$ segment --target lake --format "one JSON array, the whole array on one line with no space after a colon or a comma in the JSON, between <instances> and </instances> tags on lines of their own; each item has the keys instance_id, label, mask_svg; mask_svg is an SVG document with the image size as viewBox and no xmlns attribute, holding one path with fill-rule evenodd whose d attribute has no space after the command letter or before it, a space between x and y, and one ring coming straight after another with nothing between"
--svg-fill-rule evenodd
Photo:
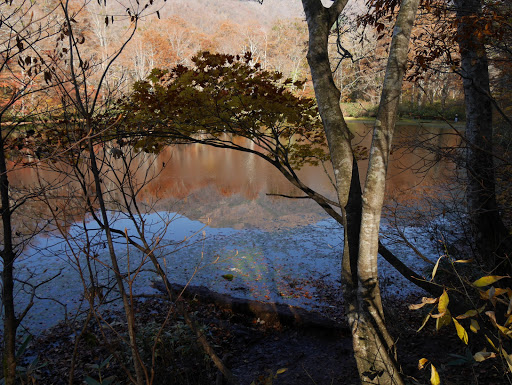
<instances>
[{"instance_id":1,"label":"lake","mask_svg":"<svg viewBox=\"0 0 512 385\"><path fill-rule=\"evenodd\" d=\"M141 199L156 202L159 210L177 211L189 218L206 222L208 217L210 227L219 227L268 229L274 227L303 225L327 217L322 209L312 201L274 197L266 194L304 195L295 188L271 165L255 155L194 144L166 148L159 156L154 165L159 176L141 193ZM435 164L438 155L430 153L427 147L453 148L458 142L458 138L449 127L432 126L424 127L408 125L398 125L393 154L388 173L387 193L405 202L417 196L418 190L426 191L444 183L455 169L451 163L442 161ZM305 183L333 200L335 195L329 178L322 167L305 166L297 173ZM351 122L350 126L356 134L356 143L363 147L370 147L371 122ZM361 160L359 163L363 182L368 160ZM412 141L418 142L417 146L411 149Z\"/></svg>"},{"instance_id":2,"label":"lake","mask_svg":"<svg viewBox=\"0 0 512 385\"><path fill-rule=\"evenodd\" d=\"M295 188L269 164L255 155L191 144L167 148L158 155L143 155L150 168L140 163L134 173L141 182L149 168L154 178L147 185L141 186L140 201L152 207L152 212L143 216L148 235L159 242L158 256L167 269L170 282L205 285L215 290L242 297L281 302L321 311L337 305L318 287L328 285L338 292L342 235L338 225L313 202L302 199L289 199L266 195L271 194L297 195ZM85 225L92 240L94 278L104 283L114 281L103 239L94 229L94 224L88 216L84 222L75 216L75 222L65 225L69 243L54 232L36 237L18 261L16 270L18 278L41 282L61 271L57 278L38 289L39 300L23 324L36 334L64 319L65 312L70 315L84 310L83 292L89 281L83 241ZM451 150L459 140L448 128L398 125L387 187L390 207L409 208L421 207L424 198L438 197L456 170L451 162L435 162L439 156L428 151L429 145ZM119 238L117 248L122 267L127 271L140 264L145 266L133 282L134 292L150 294L156 292L149 286L153 277L144 255L126 246ZM415 220L402 225L402 231L421 252L434 260L439 252L430 240L431 230L415 216ZM298 172L304 182L323 194L333 197L331 182L323 168L307 166ZM23 168L10 174L14 185L27 187L42 178L54 183L60 178L58 174ZM384 262L380 261L380 272L384 279L387 294L407 293L414 289ZM394 252L420 270L427 266L394 237L384 240ZM350 126L356 132L360 146L369 146L369 124L354 121ZM133 233L135 228L122 212L112 212L110 220L116 228ZM21 307L28 299L22 284L18 284L17 304ZM61 212L72 205L72 200L56 199L54 203ZM59 191L63 195L74 189L73 185L64 183ZM381 231L387 236L394 231L385 220ZM115 198L119 194L106 180L105 185ZM360 160L360 166L364 173L368 161ZM234 280L225 280L222 275L233 274ZM27 222L37 222L33 215ZM169 224L163 232L163 223Z\"/></svg>"}]
</instances>

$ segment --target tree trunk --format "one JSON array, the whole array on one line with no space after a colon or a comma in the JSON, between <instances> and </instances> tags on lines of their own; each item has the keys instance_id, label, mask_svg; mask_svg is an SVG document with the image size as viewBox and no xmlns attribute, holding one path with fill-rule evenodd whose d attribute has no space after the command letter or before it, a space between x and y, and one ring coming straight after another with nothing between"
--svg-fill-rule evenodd
<instances>
[{"instance_id":1,"label":"tree trunk","mask_svg":"<svg viewBox=\"0 0 512 385\"><path fill-rule=\"evenodd\" d=\"M349 0L338 0L329 8L324 8L320 0L303 0L303 5L308 25L309 35L309 44L307 59L311 70L313 83L318 106L326 135L332 162L339 201L342 208L346 207L351 183L353 156L351 145L352 136L344 119L340 106L340 99L341 93L335 85L331 69L328 53L328 39L331 28L348 1Z\"/></svg>"},{"instance_id":2,"label":"tree trunk","mask_svg":"<svg viewBox=\"0 0 512 385\"><path fill-rule=\"evenodd\" d=\"M104 200L100 172L97 165L97 160L94 151L94 145L91 137L89 135L88 142L88 148L90 159L90 165L95 184L96 196L99 205L102 222L100 224L105 232L109 254L111 258L112 266L115 276L118 290L122 300L127 322L127 329L132 357L136 378L137 385L142 385L144 382L149 383L148 374L144 367L140 355L136 337L135 312L132 301L125 289L122 273L118 264L117 256L114 247L111 230L108 220L108 215ZM87 119L88 132L93 132L89 116Z\"/></svg>"},{"instance_id":3,"label":"tree trunk","mask_svg":"<svg viewBox=\"0 0 512 385\"><path fill-rule=\"evenodd\" d=\"M490 93L488 63L486 49L484 43L475 32L477 26L476 22L482 10L481 0L455 0L458 23L457 40L459 45L461 57L461 72L463 79L466 109L466 133L467 201L470 223L479 261L482 266L490 270L498 270L502 272L509 272L511 267L510 261L506 258L511 248L510 236L499 214L496 198L493 150L492 103Z\"/></svg>"},{"instance_id":4,"label":"tree trunk","mask_svg":"<svg viewBox=\"0 0 512 385\"><path fill-rule=\"evenodd\" d=\"M393 340L386 330L378 282L377 261L380 217L384 197L387 166L403 77L406 65L409 39L419 0L403 0L394 31L378 116L375 126L365 190L362 195L357 165L352 154L351 136L339 106L340 93L333 81L328 55L327 41L331 28L346 4L344 0L335 1L330 8L324 8L319 0L302 0L309 30L308 62L310 66L319 110L324 126L332 160L339 202L342 209L345 236L342 269L342 280L346 310L352 332L355 356L361 381L374 384L403 384L392 352Z\"/></svg>"},{"instance_id":5,"label":"tree trunk","mask_svg":"<svg viewBox=\"0 0 512 385\"><path fill-rule=\"evenodd\" d=\"M3 231L3 249L0 251L3 262L2 282L3 280L2 300L4 311L4 352L3 362L5 385L15 385L16 366L15 347L16 332L18 324L15 313L14 298L14 281L13 277L15 256L12 234L11 220L12 215L9 197L9 187L8 172L5 159L5 145L3 135L0 131L0 181L1 211Z\"/></svg>"},{"instance_id":6,"label":"tree trunk","mask_svg":"<svg viewBox=\"0 0 512 385\"><path fill-rule=\"evenodd\" d=\"M359 317L351 320L353 329L354 347L360 373L369 373L367 377L375 376L373 383L402 383L393 355L394 343L385 326L384 317L378 279L377 263L379 231L381 214L384 198L388 163L401 92L402 83L406 68L410 35L420 0L403 0L394 29L379 108L375 123L366 180L362 198L362 210L358 265L358 289L360 312ZM364 359L357 359L360 354Z\"/></svg>"}]
</instances>

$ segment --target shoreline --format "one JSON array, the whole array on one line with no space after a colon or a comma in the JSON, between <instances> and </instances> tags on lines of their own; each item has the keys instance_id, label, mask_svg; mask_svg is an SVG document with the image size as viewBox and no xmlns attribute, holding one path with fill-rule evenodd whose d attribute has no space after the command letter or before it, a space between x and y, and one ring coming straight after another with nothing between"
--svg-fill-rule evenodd
<instances>
[{"instance_id":1,"label":"shoreline","mask_svg":"<svg viewBox=\"0 0 512 385\"><path fill-rule=\"evenodd\" d=\"M178 284L204 286L217 293L231 295L245 299L301 307L309 311L328 312L333 305L323 290L339 293L340 285L341 244L340 231L334 231L337 225L333 220L325 219L308 225L292 228L284 228L272 231L204 228L204 236L178 248L164 251L160 258L164 260L169 280ZM42 271L46 269L52 272L61 270L61 275L48 285L41 288L40 296L49 299L37 301L22 325L35 334L40 334L62 321L73 318L74 314L88 306L83 300L84 284L73 263L64 257L56 257L64 252L54 240L46 239L45 254L28 257L21 261L20 278L23 278L22 270ZM383 296L407 295L422 291L400 275L379 256L379 271L382 281ZM185 217L180 217L170 230L168 241L172 243L183 239L184 234L205 226L198 221L193 221ZM156 278L148 264L133 283L134 294L151 295L157 294L151 283ZM429 245L427 229L410 227L408 232L414 235L414 244L433 259L437 259L437 252ZM421 273L420 262L404 245L398 245L384 239L408 265L413 265ZM98 271L99 277L109 277L110 269L106 266ZM98 257L99 262L108 264L108 256L104 250ZM136 265L137 257L134 251L130 257L132 266ZM121 268L125 271L127 261L120 257ZM118 245L119 254L127 246ZM387 232L387 226L383 223L382 231ZM66 306L67 318L63 315Z\"/></svg>"}]
</instances>

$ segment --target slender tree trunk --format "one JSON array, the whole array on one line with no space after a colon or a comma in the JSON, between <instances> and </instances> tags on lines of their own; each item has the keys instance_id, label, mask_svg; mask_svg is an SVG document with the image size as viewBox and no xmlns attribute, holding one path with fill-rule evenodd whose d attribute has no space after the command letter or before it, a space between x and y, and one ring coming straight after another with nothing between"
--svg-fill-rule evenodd
<instances>
[{"instance_id":1,"label":"slender tree trunk","mask_svg":"<svg viewBox=\"0 0 512 385\"><path fill-rule=\"evenodd\" d=\"M461 57L461 70L465 95L466 113L466 137L467 141L466 156L467 178L467 200L470 223L480 262L484 267L490 270L496 269L503 272L510 272L511 264L507 257L511 250L510 236L500 216L497 205L496 196L493 151L492 105L490 92L488 63L486 49L484 43L474 31L477 27L476 22L482 10L481 0L454 0L458 22L457 40L459 45Z\"/></svg>"},{"instance_id":2,"label":"slender tree trunk","mask_svg":"<svg viewBox=\"0 0 512 385\"><path fill-rule=\"evenodd\" d=\"M341 94L334 82L328 54L328 39L331 28L348 1L349 0L338 0L329 8L324 8L320 0L303 0L303 4L309 29L309 44L307 58L311 70L316 99L327 139L332 162L340 206L346 207L350 190L353 159L351 144L352 135L344 119L340 106L340 98Z\"/></svg>"},{"instance_id":3,"label":"slender tree trunk","mask_svg":"<svg viewBox=\"0 0 512 385\"><path fill-rule=\"evenodd\" d=\"M446 103L449 93L449 83L447 78L445 78L445 80L443 83L440 94L440 95L441 106L443 113L446 107Z\"/></svg>"},{"instance_id":4,"label":"slender tree trunk","mask_svg":"<svg viewBox=\"0 0 512 385\"><path fill-rule=\"evenodd\" d=\"M5 145L3 135L0 131L0 181L1 211L3 231L3 249L0 251L3 262L2 280L3 280L2 300L4 311L4 352L3 362L5 385L15 385L15 380L16 366L15 347L16 333L18 325L15 312L14 299L14 281L13 277L15 256L12 233L11 221L12 217L11 207L9 197L9 183L6 163L5 158Z\"/></svg>"},{"instance_id":5,"label":"slender tree trunk","mask_svg":"<svg viewBox=\"0 0 512 385\"><path fill-rule=\"evenodd\" d=\"M360 314L355 318L349 320L352 324L355 354L360 373L372 373L366 377L376 376L372 382L381 384L403 384L394 357L394 341L386 330L379 286L377 264L379 231L382 207L384 200L387 170L401 92L402 83L406 68L410 35L420 0L403 0L400 9L394 29L379 108L374 129L368 169L362 200L363 204L362 209L358 264L359 296ZM357 359L358 354L363 359Z\"/></svg>"},{"instance_id":6,"label":"slender tree trunk","mask_svg":"<svg viewBox=\"0 0 512 385\"><path fill-rule=\"evenodd\" d=\"M122 300L127 322L127 328L135 373L136 377L137 385L142 385L144 382L149 383L148 372L144 369L137 345L134 308L132 303L126 292L121 271L117 261L117 258L112 239L112 234L108 220L108 216L103 196L100 173L97 164L96 156L94 152L93 142L91 137L88 138L88 147L91 165L91 169L94 179L96 191L96 196L100 208L100 212L103 223L103 229L106 235L108 249L116 279L117 286ZM92 132L90 123L88 121L88 132Z\"/></svg>"},{"instance_id":7,"label":"slender tree trunk","mask_svg":"<svg viewBox=\"0 0 512 385\"><path fill-rule=\"evenodd\" d=\"M320 115L322 120L328 143L333 167L339 203L341 208L341 220L344 230L344 245L341 272L345 311L349 319L356 319L360 313L358 297L358 287L357 266L362 202L360 181L358 169L352 152L351 141L351 135L340 108L340 92L334 83L328 55L328 39L331 28L346 4L346 1L338 1L333 4L330 9L324 8L321 2L317 0L303 0L303 5L309 29L309 44L307 57L311 72ZM359 377L363 379L362 370Z\"/></svg>"}]
</instances>

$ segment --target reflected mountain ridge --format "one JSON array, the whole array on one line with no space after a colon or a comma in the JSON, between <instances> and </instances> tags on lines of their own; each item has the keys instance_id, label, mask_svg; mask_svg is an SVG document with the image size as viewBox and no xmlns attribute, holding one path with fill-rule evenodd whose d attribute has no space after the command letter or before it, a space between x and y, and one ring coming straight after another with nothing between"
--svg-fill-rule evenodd
<instances>
[{"instance_id":1,"label":"reflected mountain ridge","mask_svg":"<svg viewBox=\"0 0 512 385\"><path fill-rule=\"evenodd\" d=\"M307 225L327 217L324 211L312 200L283 198L275 195L304 196L301 192L289 183L273 166L254 154L211 147L199 144L168 146L159 155L147 154L140 157L140 162L146 162L148 166L138 167L135 177L141 184L149 173L154 177L140 192L138 199L156 211L178 212L193 220L199 220L213 227L241 229L245 228L270 230L281 227L290 227ZM399 125L395 136L393 153L388 172L388 194L405 201L414 198L419 191L426 191L446 180L454 168L450 163L437 159L438 154L430 154L425 144L430 142L439 148L454 148L458 138L447 134L447 129L440 128ZM303 183L334 200L335 194L330 180L323 166L306 166L297 172ZM27 187L39 180L55 180L55 172L27 167L13 171L13 185ZM370 124L359 122L350 122L350 126L361 138L357 145L362 148L371 146ZM364 158L359 161L363 182L368 160ZM242 137L236 141L248 147L255 146ZM69 207L69 199L59 203L57 198L56 206ZM118 193L110 188L111 202L115 201ZM61 181L64 193L71 188ZM414 146L415 141L422 142L421 146Z\"/></svg>"}]
</instances>

